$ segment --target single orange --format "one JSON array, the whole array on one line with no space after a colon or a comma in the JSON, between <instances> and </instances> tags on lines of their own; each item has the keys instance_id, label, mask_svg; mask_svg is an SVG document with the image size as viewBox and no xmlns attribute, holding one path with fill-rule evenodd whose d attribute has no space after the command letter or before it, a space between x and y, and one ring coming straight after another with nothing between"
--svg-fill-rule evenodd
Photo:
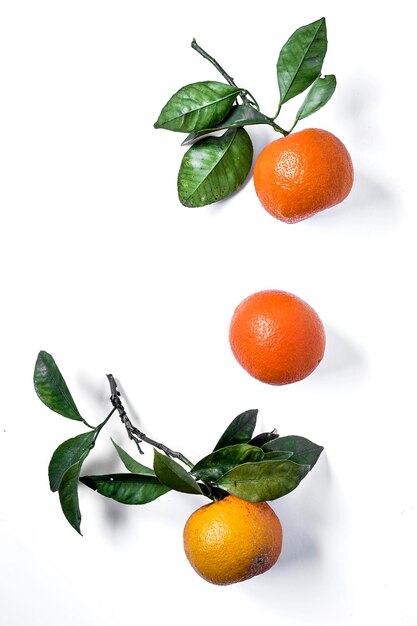
<instances>
[{"instance_id":1,"label":"single orange","mask_svg":"<svg viewBox=\"0 0 417 626\"><path fill-rule=\"evenodd\" d=\"M276 290L268 290L253 294L241 302L235 310L230 324L229 339L233 354L242 367L251 375L260 381L275 385L281 385L295 382L303 379L313 372L323 358L325 347L325 332L322 322L313 308L300 298L288 292Z\"/></svg>"},{"instance_id":2,"label":"single orange","mask_svg":"<svg viewBox=\"0 0 417 626\"><path fill-rule=\"evenodd\" d=\"M220 585L226 585L243 581L266 571L274 565L280 555L282 544L282 530L280 522L273 510L266 502L253 503L230 495L221 500L201 507L190 516L184 528L184 547L187 558L197 573L209 582Z\"/></svg>"},{"instance_id":3,"label":"single orange","mask_svg":"<svg viewBox=\"0 0 417 626\"><path fill-rule=\"evenodd\" d=\"M293 223L307 218L318 212L340 203L347 197L352 187L354 175L351 158L344 144L332 133L319 129L306 129L274 141L265 147L257 159L254 169L254 183L256 192L264 208L273 216L287 223Z\"/></svg>"}]
</instances>

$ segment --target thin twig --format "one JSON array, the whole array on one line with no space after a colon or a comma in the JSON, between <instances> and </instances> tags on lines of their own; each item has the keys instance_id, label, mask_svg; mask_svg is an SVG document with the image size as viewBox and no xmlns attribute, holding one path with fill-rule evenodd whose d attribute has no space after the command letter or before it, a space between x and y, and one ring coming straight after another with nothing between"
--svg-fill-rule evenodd
<instances>
[{"instance_id":1,"label":"thin twig","mask_svg":"<svg viewBox=\"0 0 417 626\"><path fill-rule=\"evenodd\" d=\"M229 84L237 89L239 89L234 80L214 58L208 53L193 39L191 45L191 47L212 64L216 68ZM239 95L242 101L242 103L253 107L259 111L260 109L259 105L253 95L247 89L242 89ZM276 123L275 120L279 112L280 108L274 118L267 118L270 125L278 132L286 137L290 132L285 130Z\"/></svg>"},{"instance_id":2,"label":"thin twig","mask_svg":"<svg viewBox=\"0 0 417 626\"><path fill-rule=\"evenodd\" d=\"M236 84L234 80L215 59L200 46L199 45L194 38L191 43L191 47L212 64L219 72L229 84L237 89L240 89ZM259 111L259 106L252 94L248 91L242 89L240 94L239 94L242 101L245 104L253 106Z\"/></svg>"},{"instance_id":3,"label":"thin twig","mask_svg":"<svg viewBox=\"0 0 417 626\"><path fill-rule=\"evenodd\" d=\"M140 445L144 441L145 442L162 451L168 456L172 458L176 458L189 467L192 468L193 464L181 453L172 450L166 446L148 437L133 425L127 415L123 405L120 399L120 393L117 388L117 384L112 374L108 374L107 377L109 381L111 392L110 399L114 409L118 411L121 420L125 427L130 439L134 441L141 455L143 452Z\"/></svg>"}]
</instances>

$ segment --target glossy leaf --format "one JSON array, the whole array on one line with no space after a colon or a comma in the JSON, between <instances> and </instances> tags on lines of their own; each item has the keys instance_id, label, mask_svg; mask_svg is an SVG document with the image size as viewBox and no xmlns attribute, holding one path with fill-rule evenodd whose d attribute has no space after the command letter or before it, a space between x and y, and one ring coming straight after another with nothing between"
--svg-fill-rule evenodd
<instances>
[{"instance_id":1,"label":"glossy leaf","mask_svg":"<svg viewBox=\"0 0 417 626\"><path fill-rule=\"evenodd\" d=\"M241 187L250 171L253 155L253 148L251 140L247 132L242 128L227 130L223 136L219 137L210 136L199 141L190 147L183 157L178 176L178 194L180 201L184 206L193 207L201 207L223 199L229 196Z\"/></svg>"},{"instance_id":2,"label":"glossy leaf","mask_svg":"<svg viewBox=\"0 0 417 626\"><path fill-rule=\"evenodd\" d=\"M297 121L305 118L314 113L324 106L331 98L336 88L336 77L333 75L326 75L326 76L318 78L312 86L307 95L303 103L297 113L296 118Z\"/></svg>"},{"instance_id":3,"label":"glossy leaf","mask_svg":"<svg viewBox=\"0 0 417 626\"><path fill-rule=\"evenodd\" d=\"M80 472L83 460L69 467L62 477L59 486L59 497L62 510L67 520L76 531L81 534L80 528L81 518L78 495L78 485Z\"/></svg>"},{"instance_id":4,"label":"glossy leaf","mask_svg":"<svg viewBox=\"0 0 417 626\"><path fill-rule=\"evenodd\" d=\"M265 124L271 124L271 119L266 116L250 105L237 105L232 107L231 111L227 117L214 127L203 129L190 133L182 143L181 145L188 145L193 143L198 139L209 134L230 128L240 127L248 125Z\"/></svg>"},{"instance_id":5,"label":"glossy leaf","mask_svg":"<svg viewBox=\"0 0 417 626\"><path fill-rule=\"evenodd\" d=\"M236 444L245 443L249 442L253 434L256 424L258 409L253 410L248 410L238 415L229 425L220 438L213 451Z\"/></svg>"},{"instance_id":6,"label":"glossy leaf","mask_svg":"<svg viewBox=\"0 0 417 626\"><path fill-rule=\"evenodd\" d=\"M280 93L280 105L301 93L311 85L320 74L327 49L327 36L325 18L320 19L296 30L283 47L280 53L277 65L278 82Z\"/></svg>"},{"instance_id":7,"label":"glossy leaf","mask_svg":"<svg viewBox=\"0 0 417 626\"><path fill-rule=\"evenodd\" d=\"M303 437L297 436L285 436L267 443L262 447L265 452L277 451L279 450L292 452L291 460L296 463L309 465L311 469L316 463L320 455L324 448Z\"/></svg>"},{"instance_id":8,"label":"glossy leaf","mask_svg":"<svg viewBox=\"0 0 417 626\"><path fill-rule=\"evenodd\" d=\"M263 461L252 463L247 463L238 466L232 469L219 479L216 484L229 493L243 499L253 502L258 502L275 499L283 496L295 489L311 468L307 465L300 465L288 460L278 460L276 461Z\"/></svg>"},{"instance_id":9,"label":"glossy leaf","mask_svg":"<svg viewBox=\"0 0 417 626\"><path fill-rule=\"evenodd\" d=\"M276 429L272 430L274 431L259 434L249 441L250 445L262 447L264 444L279 437L279 435Z\"/></svg>"},{"instance_id":10,"label":"glossy leaf","mask_svg":"<svg viewBox=\"0 0 417 626\"><path fill-rule=\"evenodd\" d=\"M137 505L148 503L168 492L170 488L162 484L155 476L134 474L108 474L110 475L92 476L84 476L80 478L81 482L102 495L110 498L124 504Z\"/></svg>"},{"instance_id":11,"label":"glossy leaf","mask_svg":"<svg viewBox=\"0 0 417 626\"><path fill-rule=\"evenodd\" d=\"M228 471L233 467L240 464L251 461L258 461L263 458L264 453L260 448L246 444L238 444L219 449L200 460L193 468L190 472L199 480L215 481Z\"/></svg>"},{"instance_id":12,"label":"glossy leaf","mask_svg":"<svg viewBox=\"0 0 417 626\"><path fill-rule=\"evenodd\" d=\"M38 355L35 367L34 376L34 385L37 393L42 402L52 410L62 415L67 418L79 421L84 421L77 408L63 377L52 356L45 351L41 351Z\"/></svg>"},{"instance_id":13,"label":"glossy leaf","mask_svg":"<svg viewBox=\"0 0 417 626\"><path fill-rule=\"evenodd\" d=\"M190 132L205 128L210 128L222 120L228 113L241 90L228 84L215 81L204 81L187 85L174 94L163 108L154 127L179 132Z\"/></svg>"},{"instance_id":14,"label":"glossy leaf","mask_svg":"<svg viewBox=\"0 0 417 626\"><path fill-rule=\"evenodd\" d=\"M173 459L155 450L154 453L154 468L157 478L165 485L179 492L195 494L202 494L201 490L196 480L178 463Z\"/></svg>"},{"instance_id":15,"label":"glossy leaf","mask_svg":"<svg viewBox=\"0 0 417 626\"><path fill-rule=\"evenodd\" d=\"M59 486L64 475L70 467L79 462L84 458L94 444L96 434L95 430L90 432L83 433L73 438L67 440L60 444L53 454L48 469L50 488L53 492L58 490Z\"/></svg>"},{"instance_id":16,"label":"glossy leaf","mask_svg":"<svg viewBox=\"0 0 417 626\"><path fill-rule=\"evenodd\" d=\"M136 460L132 457L125 451L112 439L112 442L121 460L125 466L128 471L140 475L156 476L154 470L143 465Z\"/></svg>"}]
</instances>

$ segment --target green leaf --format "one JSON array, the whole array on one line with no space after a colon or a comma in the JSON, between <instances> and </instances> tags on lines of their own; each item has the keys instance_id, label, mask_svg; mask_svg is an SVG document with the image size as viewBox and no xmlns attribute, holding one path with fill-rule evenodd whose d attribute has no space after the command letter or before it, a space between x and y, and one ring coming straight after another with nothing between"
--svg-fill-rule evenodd
<instances>
[{"instance_id":1,"label":"green leaf","mask_svg":"<svg viewBox=\"0 0 417 626\"><path fill-rule=\"evenodd\" d=\"M80 528L81 516L79 505L78 492L78 482L83 460L69 467L62 477L59 486L59 497L62 510L67 520L76 531L81 534Z\"/></svg>"},{"instance_id":2,"label":"green leaf","mask_svg":"<svg viewBox=\"0 0 417 626\"><path fill-rule=\"evenodd\" d=\"M285 460L290 458L293 460L292 458L293 454L291 451L278 450L276 451L266 452L262 460Z\"/></svg>"},{"instance_id":3,"label":"green leaf","mask_svg":"<svg viewBox=\"0 0 417 626\"><path fill-rule=\"evenodd\" d=\"M42 402L52 410L62 415L67 418L85 422L78 410L66 384L52 356L45 351L41 351L38 355L35 367L34 376L34 385L37 393Z\"/></svg>"},{"instance_id":4,"label":"green leaf","mask_svg":"<svg viewBox=\"0 0 417 626\"><path fill-rule=\"evenodd\" d=\"M311 469L316 463L320 455L324 448L303 437L297 436L287 436L268 442L263 446L263 450L266 452L282 450L292 452L291 460L296 463L303 465L309 465Z\"/></svg>"},{"instance_id":5,"label":"green leaf","mask_svg":"<svg viewBox=\"0 0 417 626\"><path fill-rule=\"evenodd\" d=\"M216 484L229 493L243 499L253 502L258 502L275 499L283 496L295 489L311 468L307 465L300 465L288 460L278 460L276 461L263 461L243 464L232 469L219 479Z\"/></svg>"},{"instance_id":6,"label":"green leaf","mask_svg":"<svg viewBox=\"0 0 417 626\"><path fill-rule=\"evenodd\" d=\"M178 176L178 194L180 202L185 206L192 207L201 207L221 200L229 196L241 187L250 171L253 155L253 148L251 140L247 132L242 128L233 128L226 131L224 135L220 137L209 136L199 141L190 147L183 157Z\"/></svg>"},{"instance_id":7,"label":"green leaf","mask_svg":"<svg viewBox=\"0 0 417 626\"><path fill-rule=\"evenodd\" d=\"M245 444L238 444L219 449L203 458L192 468L191 473L199 480L215 481L228 471L233 467L240 464L251 461L259 461L264 457L264 453L260 448L243 443Z\"/></svg>"},{"instance_id":8,"label":"green leaf","mask_svg":"<svg viewBox=\"0 0 417 626\"><path fill-rule=\"evenodd\" d=\"M190 132L214 126L228 114L236 98L242 90L236 87L216 81L205 81L186 85L174 94L163 108L154 127L179 132Z\"/></svg>"},{"instance_id":9,"label":"green leaf","mask_svg":"<svg viewBox=\"0 0 417 626\"><path fill-rule=\"evenodd\" d=\"M58 490L62 479L64 475L71 466L81 461L90 450L93 447L96 435L95 431L83 433L73 438L67 440L60 444L53 454L48 469L50 488L53 492Z\"/></svg>"},{"instance_id":10,"label":"green leaf","mask_svg":"<svg viewBox=\"0 0 417 626\"><path fill-rule=\"evenodd\" d=\"M303 103L297 113L296 118L297 121L305 118L314 113L324 106L331 98L336 88L336 77L333 75L327 75L317 79L309 91Z\"/></svg>"},{"instance_id":11,"label":"green leaf","mask_svg":"<svg viewBox=\"0 0 417 626\"><path fill-rule=\"evenodd\" d=\"M201 489L196 481L182 466L171 458L154 450L154 469L157 477L161 483L179 492L195 494L202 494Z\"/></svg>"},{"instance_id":12,"label":"green leaf","mask_svg":"<svg viewBox=\"0 0 417 626\"><path fill-rule=\"evenodd\" d=\"M110 498L124 504L137 505L148 503L168 492L170 488L161 484L157 478L153 476L134 474L108 474L110 475L92 476L84 476L80 478L81 482L102 495Z\"/></svg>"},{"instance_id":13,"label":"green leaf","mask_svg":"<svg viewBox=\"0 0 417 626\"><path fill-rule=\"evenodd\" d=\"M105 422L90 433L86 433L83 440L81 435L65 442L56 450L51 460L49 468L49 472L51 488L59 481L58 492L62 510L66 518L73 528L80 534L81 513L79 508L78 489L79 478L82 466L90 451L94 447L94 443L96 436ZM67 463L69 464L72 453L75 459L78 454L78 460L67 468L61 476L61 473ZM93 437L91 441L89 435Z\"/></svg>"},{"instance_id":14,"label":"green leaf","mask_svg":"<svg viewBox=\"0 0 417 626\"><path fill-rule=\"evenodd\" d=\"M321 19L300 28L293 33L281 50L277 65L278 82L280 93L280 105L301 93L313 83L320 74L327 49L327 38L325 18Z\"/></svg>"},{"instance_id":15,"label":"green leaf","mask_svg":"<svg viewBox=\"0 0 417 626\"><path fill-rule=\"evenodd\" d=\"M259 434L249 441L249 444L253 446L257 446L261 447L266 443L279 437L279 435L276 429L272 430L274 431Z\"/></svg>"},{"instance_id":16,"label":"green leaf","mask_svg":"<svg viewBox=\"0 0 417 626\"><path fill-rule=\"evenodd\" d=\"M190 133L182 143L181 145L189 145L205 135L230 128L241 127L246 125L267 124L271 125L271 119L266 116L250 105L237 105L232 107L231 111L227 117L214 127L206 128Z\"/></svg>"},{"instance_id":17,"label":"green leaf","mask_svg":"<svg viewBox=\"0 0 417 626\"><path fill-rule=\"evenodd\" d=\"M155 472L150 468L141 464L132 457L119 446L115 442L112 438L112 442L121 460L125 466L127 470L135 474L146 476L144 475L155 476Z\"/></svg>"},{"instance_id":18,"label":"green leaf","mask_svg":"<svg viewBox=\"0 0 417 626\"><path fill-rule=\"evenodd\" d=\"M247 443L251 438L256 425L258 410L248 410L238 415L229 425L220 438L213 451L236 444Z\"/></svg>"}]
</instances>

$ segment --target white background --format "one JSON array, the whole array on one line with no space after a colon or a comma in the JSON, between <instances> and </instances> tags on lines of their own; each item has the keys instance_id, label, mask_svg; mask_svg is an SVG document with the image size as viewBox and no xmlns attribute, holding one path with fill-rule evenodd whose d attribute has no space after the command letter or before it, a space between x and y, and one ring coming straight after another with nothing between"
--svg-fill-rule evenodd
<instances>
[{"instance_id":1,"label":"white background","mask_svg":"<svg viewBox=\"0 0 417 626\"><path fill-rule=\"evenodd\" d=\"M416 625L415 352L415 159L412 45L414 34L404 1L389 10L380 3L295 2L289 3L165 2L27 1L0 1L0 136L1 268L2 276L0 464L1 468L0 541L0 587L2 622L6 626L130 625L155 619L174 624L257 623L270 618L286 626ZM171 493L145 507L126 507L80 487L83 538L68 525L47 482L47 463L57 444L83 431L83 426L52 413L38 401L32 386L33 365L40 348L54 355L86 420L97 424L109 411L107 372L119 379L132 419L148 434L196 460L210 450L229 421L246 408L260 408L259 429L303 435L325 446L326 453L297 491L272 504L284 527L283 556L270 572L241 584L222 588L205 583L190 567L182 551L182 525L204 498ZM279 50L293 30L324 15L327 19L329 48L323 71L338 75L335 97L321 112L299 124L299 129L315 126L330 130L344 141L352 155L356 176L353 192L343 204L296 225L281 224L260 207L251 180L230 200L201 209L182 208L176 197L176 177L183 151L180 135L152 128L160 110L171 95L186 83L219 78L215 69L189 47L193 36L225 66L240 86L249 87L269 116L275 112L278 94L274 69ZM266 288L287 289L309 302L321 316L327 331L327 350L322 364L307 380L284 387L267 386L249 377L233 358L228 343L228 325L235 306L248 294ZM108 435L135 454L116 417L85 466L85 474L121 470ZM277 135L267 127L250 128L256 154ZM286 104L281 122L289 126L300 100Z\"/></svg>"}]
</instances>

